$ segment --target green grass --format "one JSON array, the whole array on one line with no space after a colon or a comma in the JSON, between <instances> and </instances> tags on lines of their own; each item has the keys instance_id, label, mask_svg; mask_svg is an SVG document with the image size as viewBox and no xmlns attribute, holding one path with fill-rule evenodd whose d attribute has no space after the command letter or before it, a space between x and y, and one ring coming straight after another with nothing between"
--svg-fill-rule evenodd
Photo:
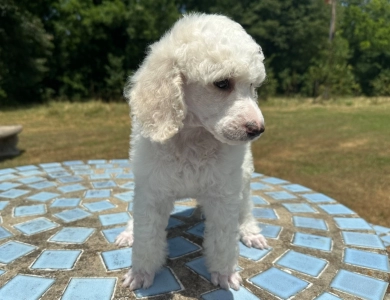
<instances>
[{"instance_id":1,"label":"green grass","mask_svg":"<svg viewBox=\"0 0 390 300\"><path fill-rule=\"evenodd\" d=\"M308 187L325 194L348 206L370 222L390 227L390 99L364 99L345 99L314 104L312 100L288 99L278 99L260 103L266 122L266 133L253 146L256 171L267 175L279 177ZM0 168L57 161L102 158L126 158L128 154L130 127L127 104L123 103L106 104L99 102L85 103L57 103L25 109L11 110L0 112L1 125L22 124L24 128L20 136L19 148L25 151L20 156L8 160L0 161Z\"/></svg>"}]
</instances>

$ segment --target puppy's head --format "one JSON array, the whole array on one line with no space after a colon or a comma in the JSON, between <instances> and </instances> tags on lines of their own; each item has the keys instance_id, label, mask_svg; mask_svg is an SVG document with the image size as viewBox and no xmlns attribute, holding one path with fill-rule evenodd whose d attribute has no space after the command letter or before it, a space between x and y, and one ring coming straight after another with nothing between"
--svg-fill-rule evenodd
<instances>
[{"instance_id":1,"label":"puppy's head","mask_svg":"<svg viewBox=\"0 0 390 300\"><path fill-rule=\"evenodd\" d=\"M225 17L216 15L194 14L185 16L175 24L173 28L156 43L150 46L147 57L137 72L130 79L124 93L130 104L133 115L142 128L142 134L154 141L163 142L175 135L183 126L183 122L188 112L195 115L200 124L222 142L230 144L241 144L257 138L264 130L264 121L261 113L256 103L257 98L255 89L265 80L264 57L260 47L245 31L239 24Z\"/></svg>"}]
</instances>

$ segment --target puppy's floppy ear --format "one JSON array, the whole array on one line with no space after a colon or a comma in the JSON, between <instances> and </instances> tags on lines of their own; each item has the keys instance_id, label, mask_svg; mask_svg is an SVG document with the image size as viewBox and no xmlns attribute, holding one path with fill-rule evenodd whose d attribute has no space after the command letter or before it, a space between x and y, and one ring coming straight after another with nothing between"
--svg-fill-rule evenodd
<instances>
[{"instance_id":1,"label":"puppy's floppy ear","mask_svg":"<svg viewBox=\"0 0 390 300\"><path fill-rule=\"evenodd\" d=\"M186 114L186 107L183 98L183 80L179 68L175 65L175 60L162 50L157 43L151 46L149 54L140 68L129 80L125 88L124 95L129 100L132 115L141 126L141 134L155 141L162 143L176 134L183 125L183 120Z\"/></svg>"}]
</instances>

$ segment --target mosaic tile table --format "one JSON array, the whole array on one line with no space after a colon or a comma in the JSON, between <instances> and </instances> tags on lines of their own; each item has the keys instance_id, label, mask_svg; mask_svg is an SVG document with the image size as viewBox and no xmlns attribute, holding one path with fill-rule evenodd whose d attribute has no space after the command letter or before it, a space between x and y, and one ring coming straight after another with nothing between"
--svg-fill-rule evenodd
<instances>
[{"instance_id":1,"label":"mosaic tile table","mask_svg":"<svg viewBox=\"0 0 390 300\"><path fill-rule=\"evenodd\" d=\"M118 248L113 243L115 238L132 216L133 180L128 160L94 160L89 162L75 161L25 166L0 171L0 300L59 299L108 299L131 299L155 296L159 299L334 299L390 299L389 286L390 268L389 264L390 238L390 229L369 224L350 209L323 194L317 193L305 187L276 178L253 173L252 185L252 199L255 205L254 213L271 247L267 250L250 249L240 244L239 270L245 282L239 291L223 291L210 284L210 275L205 268L201 249L204 224L195 211L195 201L188 199L178 201L171 216L168 228L169 257L166 265L156 277L154 285L150 289L131 292L121 286L121 278L131 265L131 248Z\"/></svg>"}]
</instances>

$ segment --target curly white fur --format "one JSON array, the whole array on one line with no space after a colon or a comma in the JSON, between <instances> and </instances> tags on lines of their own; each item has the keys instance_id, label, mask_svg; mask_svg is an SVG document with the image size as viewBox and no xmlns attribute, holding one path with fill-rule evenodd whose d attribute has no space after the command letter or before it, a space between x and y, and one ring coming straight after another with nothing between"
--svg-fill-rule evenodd
<instances>
[{"instance_id":1,"label":"curly white fur","mask_svg":"<svg viewBox=\"0 0 390 300\"><path fill-rule=\"evenodd\" d=\"M155 274L165 262L167 247L165 230L175 200L188 197L195 198L202 207L206 220L204 252L208 269L212 276L213 284L226 288L238 289L241 282L239 274L235 272L238 256L238 238L249 247L265 248L267 244L252 214L252 203L250 197L250 180L253 167L250 143L264 131L264 119L257 105L255 89L265 80L264 57L260 47L245 31L240 25L224 16L199 14L183 16L157 43L151 45L147 57L137 72L130 79L125 91L131 107L133 126L130 155L132 160L135 185L134 208L134 244L132 221L125 231L118 236L116 244L133 246L132 268L124 278L124 285L133 289L151 286Z\"/></svg>"}]
</instances>

